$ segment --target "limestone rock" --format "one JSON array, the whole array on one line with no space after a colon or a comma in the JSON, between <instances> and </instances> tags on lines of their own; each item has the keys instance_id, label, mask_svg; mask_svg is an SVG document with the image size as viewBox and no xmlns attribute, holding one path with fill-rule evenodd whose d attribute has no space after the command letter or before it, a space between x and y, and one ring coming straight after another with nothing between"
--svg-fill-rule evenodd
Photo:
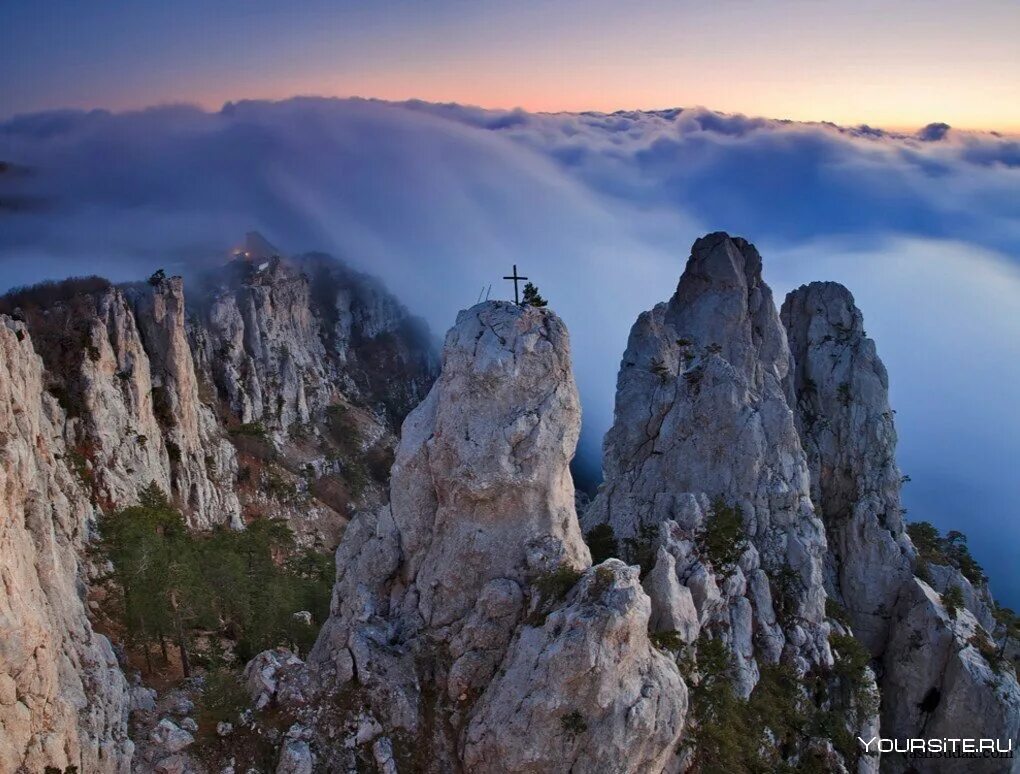
<instances>
[{"instance_id":1,"label":"limestone rock","mask_svg":"<svg viewBox=\"0 0 1020 774\"><path fill-rule=\"evenodd\" d=\"M677 632L683 642L690 644L697 639L700 628L699 618L690 589L680 584L677 577L675 558L663 547L659 547L655 566L643 582L643 587L650 597L652 608L650 630L654 632Z\"/></svg>"},{"instance_id":2,"label":"limestone rock","mask_svg":"<svg viewBox=\"0 0 1020 774\"><path fill-rule=\"evenodd\" d=\"M824 608L823 564L826 546L822 524L815 515L810 495L810 476L790 406L787 380L794 364L770 289L762 279L761 257L750 243L724 234L711 234L696 241L673 298L640 315L631 332L618 377L614 423L604 442L604 484L585 515L585 529L607 523L622 542L654 547L666 539L681 584L689 588L703 629L725 637L739 669L741 693L747 695L757 679L757 659L774 662L785 652L800 669L831 664ZM749 539L743 560L747 570L722 567L702 547L708 525L726 509L735 509ZM786 612L783 625L775 609L780 602Z\"/></svg>"},{"instance_id":3,"label":"limestone rock","mask_svg":"<svg viewBox=\"0 0 1020 774\"><path fill-rule=\"evenodd\" d=\"M219 426L211 409L200 400L198 379L186 329L187 314L181 277L169 277L155 282L135 296L136 306L153 372L153 384L172 465L171 490L185 506L190 521L195 527L227 522L236 527L240 527L240 506L232 485L237 469L234 450Z\"/></svg>"},{"instance_id":4,"label":"limestone rock","mask_svg":"<svg viewBox=\"0 0 1020 774\"><path fill-rule=\"evenodd\" d=\"M161 759L154 765L154 771L158 774L186 774L189 770L187 757L180 754L174 754Z\"/></svg>"},{"instance_id":5,"label":"limestone rock","mask_svg":"<svg viewBox=\"0 0 1020 774\"><path fill-rule=\"evenodd\" d=\"M541 627L523 627L506 658L502 671L477 704L465 734L464 761L468 769L479 772L503 772L595 771L606 767L619 772L662 771L675 752L687 709L687 691L671 660L650 645L646 635L651 606L638 581L637 569L613 559L588 569L563 606L548 615Z\"/></svg>"},{"instance_id":6,"label":"limestone rock","mask_svg":"<svg viewBox=\"0 0 1020 774\"><path fill-rule=\"evenodd\" d=\"M130 711L150 712L155 711L157 694L154 690L139 685L131 688L129 693L130 699Z\"/></svg>"},{"instance_id":7,"label":"limestone rock","mask_svg":"<svg viewBox=\"0 0 1020 774\"><path fill-rule=\"evenodd\" d=\"M300 739L287 739L284 744L280 759L276 769L276 774L313 774L314 760L308 742Z\"/></svg>"},{"instance_id":8,"label":"limestone rock","mask_svg":"<svg viewBox=\"0 0 1020 774\"><path fill-rule=\"evenodd\" d=\"M888 378L873 341L865 336L861 314L848 290L835 282L816 282L793 291L783 304L782 314L796 366L791 375L796 398L797 423L811 470L812 498L826 526L829 550L827 568L830 595L847 608L853 631L876 656L882 653L888 633L888 624L901 587L912 577L913 548L904 531L900 498L901 474L895 462L896 434L888 398Z\"/></svg>"},{"instance_id":9,"label":"limestone rock","mask_svg":"<svg viewBox=\"0 0 1020 774\"><path fill-rule=\"evenodd\" d=\"M286 669L300 666L303 662L288 649L280 647L274 649L263 651L258 654L245 666L243 675L245 683L252 701L256 709L263 709L271 703L276 695L281 674Z\"/></svg>"},{"instance_id":10,"label":"limestone rock","mask_svg":"<svg viewBox=\"0 0 1020 774\"><path fill-rule=\"evenodd\" d=\"M996 669L976 646L980 625L969 611L961 608L954 617L944 607L938 594L924 582L914 579L903 588L891 630L892 634L884 660L882 735L897 738L994 738L1005 746L1011 739L1014 750L1020 742L1020 691L1015 674L1011 668ZM908 763L920 772L997 772L1003 770L1002 760L979 760L962 758L930 761L912 760ZM892 771L907 771L907 763L895 756L888 756L882 765Z\"/></svg>"},{"instance_id":11,"label":"limestone rock","mask_svg":"<svg viewBox=\"0 0 1020 774\"><path fill-rule=\"evenodd\" d=\"M577 522L569 465L579 430L579 404L571 370L566 330L551 311L490 301L461 313L445 340L442 372L426 399L406 418L391 477L391 505L353 520L337 552L337 579L330 616L308 661L342 696L353 679L385 731L398 730L415 738L414 751L441 768L465 765L480 771L494 764L490 751L508 749L514 734L504 717L518 696L527 697L535 723L553 723L531 746L532 770L567 771L600 738L605 754L620 755L625 738L637 764L663 765L681 731L687 694L674 664L649 646L647 631L649 603L633 571L616 562L589 570L590 558ZM592 734L566 744L560 718L576 698L588 714ZM378 765L386 770L400 755L383 749L397 738L386 734L372 744ZM319 725L319 748L339 766L344 752L328 741L334 734ZM545 682L529 667L531 656L549 661Z\"/></svg>"},{"instance_id":12,"label":"limestone rock","mask_svg":"<svg viewBox=\"0 0 1020 774\"><path fill-rule=\"evenodd\" d=\"M64 411L45 389L43 365L25 325L0 314L0 555L4 556L0 592L0 714L0 771L42 771L48 766L98 772L122 772L128 769L134 745L127 739L128 687L107 639L92 630L78 588L83 575L79 562L93 513L89 494L71 465L60 429Z\"/></svg>"},{"instance_id":13,"label":"limestone rock","mask_svg":"<svg viewBox=\"0 0 1020 774\"><path fill-rule=\"evenodd\" d=\"M168 718L163 718L151 733L151 739L155 744L172 753L176 753L194 743L194 737L186 730L182 728Z\"/></svg>"}]
</instances>

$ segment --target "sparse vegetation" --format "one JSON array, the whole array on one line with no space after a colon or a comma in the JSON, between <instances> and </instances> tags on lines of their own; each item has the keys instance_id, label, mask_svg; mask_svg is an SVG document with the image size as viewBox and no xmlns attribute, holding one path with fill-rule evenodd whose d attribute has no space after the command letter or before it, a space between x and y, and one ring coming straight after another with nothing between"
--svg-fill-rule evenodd
<instances>
[{"instance_id":1,"label":"sparse vegetation","mask_svg":"<svg viewBox=\"0 0 1020 774\"><path fill-rule=\"evenodd\" d=\"M716 570L724 576L730 576L734 567L747 547L747 536L742 517L738 510L719 499L713 503L711 514L708 518L705 527L698 536L697 543L702 556L708 559Z\"/></svg>"},{"instance_id":2,"label":"sparse vegetation","mask_svg":"<svg viewBox=\"0 0 1020 774\"><path fill-rule=\"evenodd\" d=\"M229 434L237 436L247 436L265 440L268 438L266 429L263 423L259 421L244 423L236 427L230 429Z\"/></svg>"},{"instance_id":3,"label":"sparse vegetation","mask_svg":"<svg viewBox=\"0 0 1020 774\"><path fill-rule=\"evenodd\" d=\"M848 629L852 626L846 609L832 598L827 597L825 603L825 608L826 616L836 621Z\"/></svg>"},{"instance_id":4,"label":"sparse vegetation","mask_svg":"<svg viewBox=\"0 0 1020 774\"><path fill-rule=\"evenodd\" d=\"M666 384L672 375L670 370L662 360L657 358L653 358L650 363L649 370L659 378L661 384Z\"/></svg>"},{"instance_id":5,"label":"sparse vegetation","mask_svg":"<svg viewBox=\"0 0 1020 774\"><path fill-rule=\"evenodd\" d=\"M528 281L525 286L523 292L523 298L522 305L538 307L546 307L548 303L540 294L536 285Z\"/></svg>"},{"instance_id":6,"label":"sparse vegetation","mask_svg":"<svg viewBox=\"0 0 1020 774\"><path fill-rule=\"evenodd\" d=\"M588 727L587 723L579 711L573 710L560 718L561 727L568 736L574 737L587 731Z\"/></svg>"},{"instance_id":7,"label":"sparse vegetation","mask_svg":"<svg viewBox=\"0 0 1020 774\"><path fill-rule=\"evenodd\" d=\"M527 623L531 626L541 626L550 612L555 608L556 604L565 598L581 577L582 573L570 565L564 564L552 570L538 575L532 582L536 597L532 613L528 618Z\"/></svg>"},{"instance_id":8,"label":"sparse vegetation","mask_svg":"<svg viewBox=\"0 0 1020 774\"><path fill-rule=\"evenodd\" d=\"M219 668L210 671L205 675L199 707L199 718L203 726L213 727L220 722L237 723L239 715L250 705L250 697L241 682L240 677L235 671L225 668Z\"/></svg>"},{"instance_id":9,"label":"sparse vegetation","mask_svg":"<svg viewBox=\"0 0 1020 774\"><path fill-rule=\"evenodd\" d=\"M679 632L672 630L660 632L652 633L649 638L653 646L669 653L678 653L684 648L685 644L681 638Z\"/></svg>"},{"instance_id":10,"label":"sparse vegetation","mask_svg":"<svg viewBox=\"0 0 1020 774\"><path fill-rule=\"evenodd\" d=\"M953 585L948 587L942 595L942 603L946 610L952 618L956 618L960 608L964 607L964 601L962 592L959 586Z\"/></svg>"},{"instance_id":11,"label":"sparse vegetation","mask_svg":"<svg viewBox=\"0 0 1020 774\"><path fill-rule=\"evenodd\" d=\"M907 531L918 553L918 567L923 563L947 565L957 568L971 583L980 584L986 582L987 578L982 568L972 556L967 545L967 537L961 532L952 529L943 536L935 526L925 520L907 524Z\"/></svg>"},{"instance_id":12,"label":"sparse vegetation","mask_svg":"<svg viewBox=\"0 0 1020 774\"><path fill-rule=\"evenodd\" d=\"M115 512L101 521L97 555L112 568L102 582L112 603L109 612L121 625L129 644L143 651L148 669L152 670L150 646L158 646L165 654L167 639L174 641L185 677L190 673L196 636L199 631L214 633L234 641L236 657L243 661L269 646L286 645L300 651L309 648L317 632L293 617L295 612L307 609L318 624L326 619L334 575L331 556L298 550L289 527L280 520L258 519L239 531L221 527L206 533L193 533L159 488L153 484L143 491L138 505Z\"/></svg>"},{"instance_id":13,"label":"sparse vegetation","mask_svg":"<svg viewBox=\"0 0 1020 774\"><path fill-rule=\"evenodd\" d=\"M585 534L585 540L590 550L594 564L598 564L607 559L619 556L619 548L612 525L605 523L595 526Z\"/></svg>"},{"instance_id":14,"label":"sparse vegetation","mask_svg":"<svg viewBox=\"0 0 1020 774\"><path fill-rule=\"evenodd\" d=\"M693 649L688 648L677 662L690 688L691 725L684 744L693 750L695 770L706 774L752 774L793 771L788 761L799 757L798 772L824 772L830 770L827 763L811 745L812 740L820 737L832 740L837 750L852 765L860 753L849 729L877 710L877 697L867 676L868 653L853 637L840 638L833 643L837 660L832 673L801 677L787 664L762 665L760 679L747 700L742 700L733 689L729 652L720 639L710 639L704 632ZM840 692L828 687L833 680L846 691L850 704L839 699ZM830 694L829 708L812 698L820 692Z\"/></svg>"},{"instance_id":15,"label":"sparse vegetation","mask_svg":"<svg viewBox=\"0 0 1020 774\"><path fill-rule=\"evenodd\" d=\"M655 524L646 524L640 526L637 534L623 539L625 558L629 564L637 564L640 568L640 577L644 578L654 566L656 553L655 544L659 531L659 526Z\"/></svg>"},{"instance_id":16,"label":"sparse vegetation","mask_svg":"<svg viewBox=\"0 0 1020 774\"><path fill-rule=\"evenodd\" d=\"M851 387L848 382L842 382L837 389L837 397L840 404L844 407L849 407L852 401Z\"/></svg>"},{"instance_id":17,"label":"sparse vegetation","mask_svg":"<svg viewBox=\"0 0 1020 774\"><path fill-rule=\"evenodd\" d=\"M991 641L983 629L978 628L973 635L969 638L968 643L977 649L987 662L994 672L1004 673L1008 669L1010 665L1000 649Z\"/></svg>"}]
</instances>

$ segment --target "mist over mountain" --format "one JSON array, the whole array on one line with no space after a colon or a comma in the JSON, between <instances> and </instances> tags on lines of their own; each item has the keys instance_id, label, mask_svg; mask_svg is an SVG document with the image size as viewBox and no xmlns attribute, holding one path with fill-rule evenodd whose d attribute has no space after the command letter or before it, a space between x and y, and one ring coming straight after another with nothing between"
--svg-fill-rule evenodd
<instances>
[{"instance_id":1,"label":"mist over mountain","mask_svg":"<svg viewBox=\"0 0 1020 774\"><path fill-rule=\"evenodd\" d=\"M491 283L493 297L506 297L510 289L500 279L513 263L536 282L571 329L584 414L580 453L582 467L598 469L602 436L610 424L617 360L634 317L673 285L694 235L719 229L748 234L770 258L766 278L779 294L817 276L838 280L852 289L892 375L891 398L901 436L899 464L913 479L903 494L910 518L926 518L945 528L965 528L1001 599L1017 604L1020 584L1013 569L1020 487L1008 463L1020 456L1020 416L1015 407L1015 385L1020 383L1020 145L1015 138L957 132L934 124L915 135L724 115L701 109L605 114L534 114L419 103L299 99L278 103L242 102L212 113L183 105L130 113L58 112L17 117L0 126L0 284L7 287L70 274L100 273L114 280L141 279L160 267L179 272L223 260L235 235L256 228L289 253L321 248L381 277L400 300L440 332Z\"/></svg>"}]
</instances>

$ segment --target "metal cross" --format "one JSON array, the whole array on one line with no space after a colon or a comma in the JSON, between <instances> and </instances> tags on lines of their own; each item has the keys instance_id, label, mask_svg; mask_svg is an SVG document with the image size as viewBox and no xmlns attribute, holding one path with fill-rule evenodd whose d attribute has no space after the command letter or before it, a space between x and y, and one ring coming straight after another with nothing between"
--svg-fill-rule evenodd
<instances>
[{"instance_id":1,"label":"metal cross","mask_svg":"<svg viewBox=\"0 0 1020 774\"><path fill-rule=\"evenodd\" d=\"M515 298L515 303L520 304L518 289L518 282L522 280L526 280L529 278L525 276L519 276L517 273L517 268L515 263L513 266L513 274L510 276L504 276L503 279L508 280L513 280L514 284Z\"/></svg>"}]
</instances>

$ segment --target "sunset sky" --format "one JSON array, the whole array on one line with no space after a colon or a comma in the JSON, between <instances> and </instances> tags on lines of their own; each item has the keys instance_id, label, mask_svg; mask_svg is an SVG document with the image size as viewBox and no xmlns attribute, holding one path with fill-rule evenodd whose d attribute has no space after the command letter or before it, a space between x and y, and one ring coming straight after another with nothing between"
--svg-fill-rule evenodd
<instances>
[{"instance_id":1,"label":"sunset sky","mask_svg":"<svg viewBox=\"0 0 1020 774\"><path fill-rule=\"evenodd\" d=\"M0 117L64 107L120 109L183 101L215 109L228 100L306 95L409 98L541 111L611 110L703 105L720 111L909 129L940 120L958 127L1020 131L1020 46L1020 4L1011 0L860 0L854 3L805 0L690 2L686 0L588 1L399 0L391 3L308 0L297 4L258 0L154 2L93 2L6 0L0 6Z\"/></svg>"}]
</instances>

